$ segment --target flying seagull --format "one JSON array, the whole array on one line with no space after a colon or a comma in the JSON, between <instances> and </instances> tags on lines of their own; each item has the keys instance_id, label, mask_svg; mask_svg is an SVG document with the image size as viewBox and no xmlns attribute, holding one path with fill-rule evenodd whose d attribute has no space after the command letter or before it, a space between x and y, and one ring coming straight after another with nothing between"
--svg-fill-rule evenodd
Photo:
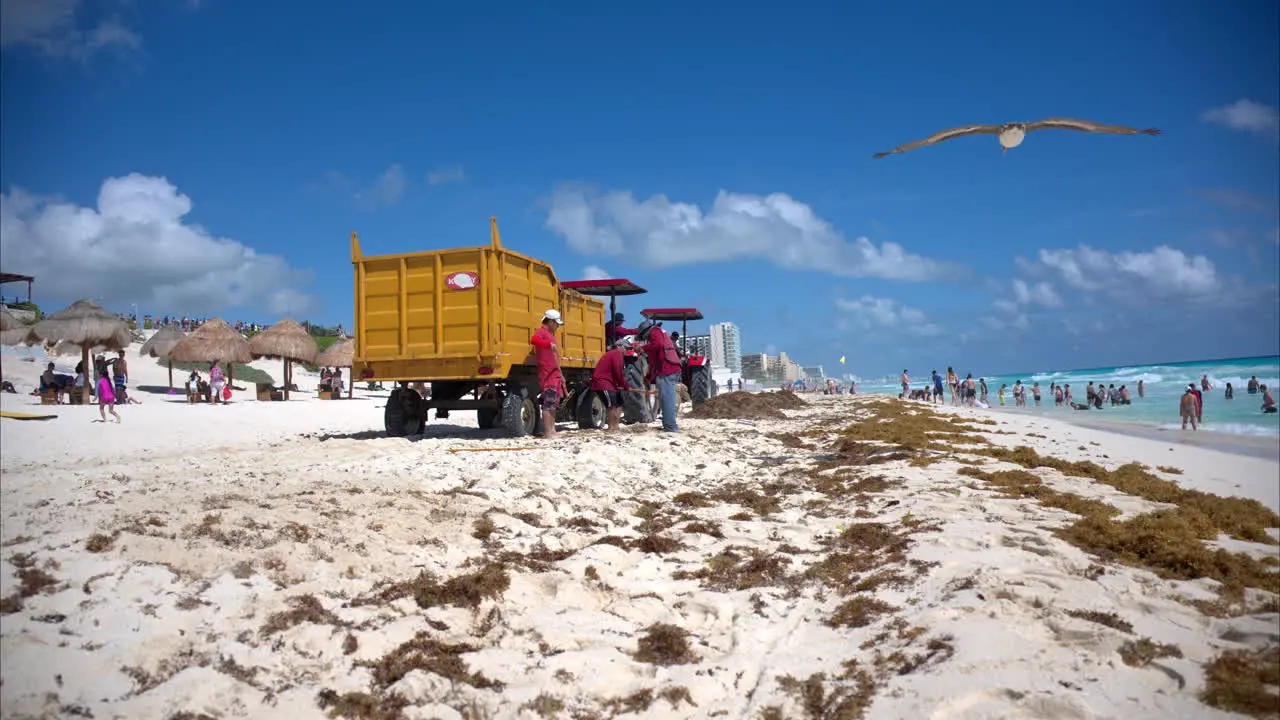
<instances>
[{"instance_id":1,"label":"flying seagull","mask_svg":"<svg viewBox=\"0 0 1280 720\"><path fill-rule=\"evenodd\" d=\"M1040 121L1025 123L1007 123L1000 125L970 125L953 128L936 133L924 139L903 145L886 152L875 153L873 157L878 159L893 154L899 154L924 146L930 146L949 139L971 135L997 135L1002 148L1002 153L1021 144L1026 134L1035 130L1050 129L1069 129L1095 133L1105 133L1123 135L1144 134L1154 136L1162 133L1157 128L1137 129L1125 126L1099 124L1085 120L1065 118L1049 118Z\"/></svg>"}]
</instances>

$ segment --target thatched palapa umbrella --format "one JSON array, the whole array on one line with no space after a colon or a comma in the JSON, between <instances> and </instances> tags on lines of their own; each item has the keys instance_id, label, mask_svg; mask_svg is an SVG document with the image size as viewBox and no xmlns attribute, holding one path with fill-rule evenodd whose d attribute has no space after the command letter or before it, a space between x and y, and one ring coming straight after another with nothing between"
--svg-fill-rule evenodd
<instances>
[{"instance_id":1,"label":"thatched palapa umbrella","mask_svg":"<svg viewBox=\"0 0 1280 720\"><path fill-rule=\"evenodd\" d=\"M343 339L337 341L316 358L315 364L326 367L344 367L349 368L353 367L354 345L350 340ZM351 398L354 384L353 378L348 377L348 397Z\"/></svg>"},{"instance_id":2,"label":"thatched palapa umbrella","mask_svg":"<svg viewBox=\"0 0 1280 720\"><path fill-rule=\"evenodd\" d=\"M70 356L81 355L84 351L83 347L75 343L64 340L56 343L52 348L47 350L47 354L62 356ZM102 345L95 345L88 348L88 355L93 356L101 354L112 348Z\"/></svg>"},{"instance_id":3,"label":"thatched palapa umbrella","mask_svg":"<svg viewBox=\"0 0 1280 720\"><path fill-rule=\"evenodd\" d=\"M169 355L173 348L186 337L180 326L173 323L162 328L154 334L143 344L139 351L139 355L167 359L168 368L169 390L173 391L173 360Z\"/></svg>"},{"instance_id":4,"label":"thatched palapa umbrella","mask_svg":"<svg viewBox=\"0 0 1280 720\"><path fill-rule=\"evenodd\" d=\"M253 358L247 339L220 318L214 318L205 322L195 331L176 344L169 352L168 358L176 362L206 362L221 361L226 363L228 387L234 379L234 363L249 363Z\"/></svg>"},{"instance_id":5,"label":"thatched palapa umbrella","mask_svg":"<svg viewBox=\"0 0 1280 720\"><path fill-rule=\"evenodd\" d=\"M318 351L317 345L305 328L287 317L249 340L249 347L255 358L278 358L283 360L284 386L284 397L288 401L292 377L292 362L297 361L309 363L314 362Z\"/></svg>"},{"instance_id":6,"label":"thatched palapa umbrella","mask_svg":"<svg viewBox=\"0 0 1280 720\"><path fill-rule=\"evenodd\" d=\"M124 321L89 300L80 300L70 306L47 317L34 326L33 331L38 338L47 342L68 342L80 346L86 381L82 389L82 397L85 404L89 403L91 386L95 380L91 378L92 367L89 357L90 347L98 346L111 350L122 350L132 342L132 335Z\"/></svg>"}]
</instances>

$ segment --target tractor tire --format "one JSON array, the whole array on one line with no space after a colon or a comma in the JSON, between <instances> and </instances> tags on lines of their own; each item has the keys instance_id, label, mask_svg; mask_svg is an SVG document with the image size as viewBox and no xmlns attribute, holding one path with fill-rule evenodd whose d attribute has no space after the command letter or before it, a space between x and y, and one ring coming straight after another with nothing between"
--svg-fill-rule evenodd
<instances>
[{"instance_id":1,"label":"tractor tire","mask_svg":"<svg viewBox=\"0 0 1280 720\"><path fill-rule=\"evenodd\" d=\"M624 392L622 393L623 401L623 421L629 424L636 423L648 424L653 422L654 416L647 395L641 392ZM624 369L624 377L628 387L641 390L644 386L644 370L641 362L627 363Z\"/></svg>"},{"instance_id":2,"label":"tractor tire","mask_svg":"<svg viewBox=\"0 0 1280 720\"><path fill-rule=\"evenodd\" d=\"M384 409L384 426L386 433L389 437L402 437L412 435L420 435L423 431L425 413L423 407L422 399L415 390L405 388L396 388L391 391Z\"/></svg>"},{"instance_id":3,"label":"tractor tire","mask_svg":"<svg viewBox=\"0 0 1280 720\"><path fill-rule=\"evenodd\" d=\"M602 429L607 425L606 408L603 400L597 392L588 389L580 391L576 403L576 420L580 429Z\"/></svg>"},{"instance_id":4,"label":"tractor tire","mask_svg":"<svg viewBox=\"0 0 1280 720\"><path fill-rule=\"evenodd\" d=\"M705 365L691 369L689 390L692 406L695 408L712 398L712 381L711 368Z\"/></svg>"},{"instance_id":5,"label":"tractor tire","mask_svg":"<svg viewBox=\"0 0 1280 720\"><path fill-rule=\"evenodd\" d=\"M502 428L513 437L522 437L536 433L538 428L541 414L537 401L525 389L519 389L503 396L500 418Z\"/></svg>"},{"instance_id":6,"label":"tractor tire","mask_svg":"<svg viewBox=\"0 0 1280 720\"><path fill-rule=\"evenodd\" d=\"M481 409L477 411L478 428L483 429L493 429L499 427L499 420L502 411L494 409Z\"/></svg>"}]
</instances>

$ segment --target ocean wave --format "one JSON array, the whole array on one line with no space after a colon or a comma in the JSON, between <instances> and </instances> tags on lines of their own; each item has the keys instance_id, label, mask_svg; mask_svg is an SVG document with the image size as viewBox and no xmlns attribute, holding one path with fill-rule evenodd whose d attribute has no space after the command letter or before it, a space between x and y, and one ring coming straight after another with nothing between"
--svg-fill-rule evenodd
<instances>
[{"instance_id":1,"label":"ocean wave","mask_svg":"<svg viewBox=\"0 0 1280 720\"><path fill-rule=\"evenodd\" d=\"M1241 394L1246 393L1248 380L1248 377L1232 376L1228 376L1216 377L1210 373L1209 379L1215 391L1224 390L1227 383L1231 383L1237 394ZM1274 389L1280 386L1280 380L1273 378L1259 377L1258 381L1260 385L1266 385L1270 389Z\"/></svg>"},{"instance_id":2,"label":"ocean wave","mask_svg":"<svg viewBox=\"0 0 1280 720\"><path fill-rule=\"evenodd\" d=\"M1257 437L1280 437L1280 426L1271 427L1241 423L1210 423L1201 425L1201 429L1217 433L1233 435ZM1158 426L1161 430L1181 430L1181 423L1166 423Z\"/></svg>"}]
</instances>

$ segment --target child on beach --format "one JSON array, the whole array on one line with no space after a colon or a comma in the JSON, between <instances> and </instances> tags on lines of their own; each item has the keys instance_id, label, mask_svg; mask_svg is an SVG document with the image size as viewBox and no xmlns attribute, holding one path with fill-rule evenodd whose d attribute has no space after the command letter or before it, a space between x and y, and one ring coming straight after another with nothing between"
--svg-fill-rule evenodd
<instances>
[{"instance_id":1,"label":"child on beach","mask_svg":"<svg viewBox=\"0 0 1280 720\"><path fill-rule=\"evenodd\" d=\"M209 373L210 395L210 403L215 405L224 403L222 395L224 386L224 376L221 368L219 362L216 360L210 363Z\"/></svg>"},{"instance_id":2,"label":"child on beach","mask_svg":"<svg viewBox=\"0 0 1280 720\"><path fill-rule=\"evenodd\" d=\"M114 387L112 382L107 376L106 370L100 370L98 374L98 393L100 413L102 422L106 423L106 414L108 409L118 424L122 421L120 415L116 412L115 403Z\"/></svg>"},{"instance_id":3,"label":"child on beach","mask_svg":"<svg viewBox=\"0 0 1280 720\"><path fill-rule=\"evenodd\" d=\"M1005 393L1007 388L1007 384L1002 384L998 391L998 399L1000 407L1005 405Z\"/></svg>"}]
</instances>

